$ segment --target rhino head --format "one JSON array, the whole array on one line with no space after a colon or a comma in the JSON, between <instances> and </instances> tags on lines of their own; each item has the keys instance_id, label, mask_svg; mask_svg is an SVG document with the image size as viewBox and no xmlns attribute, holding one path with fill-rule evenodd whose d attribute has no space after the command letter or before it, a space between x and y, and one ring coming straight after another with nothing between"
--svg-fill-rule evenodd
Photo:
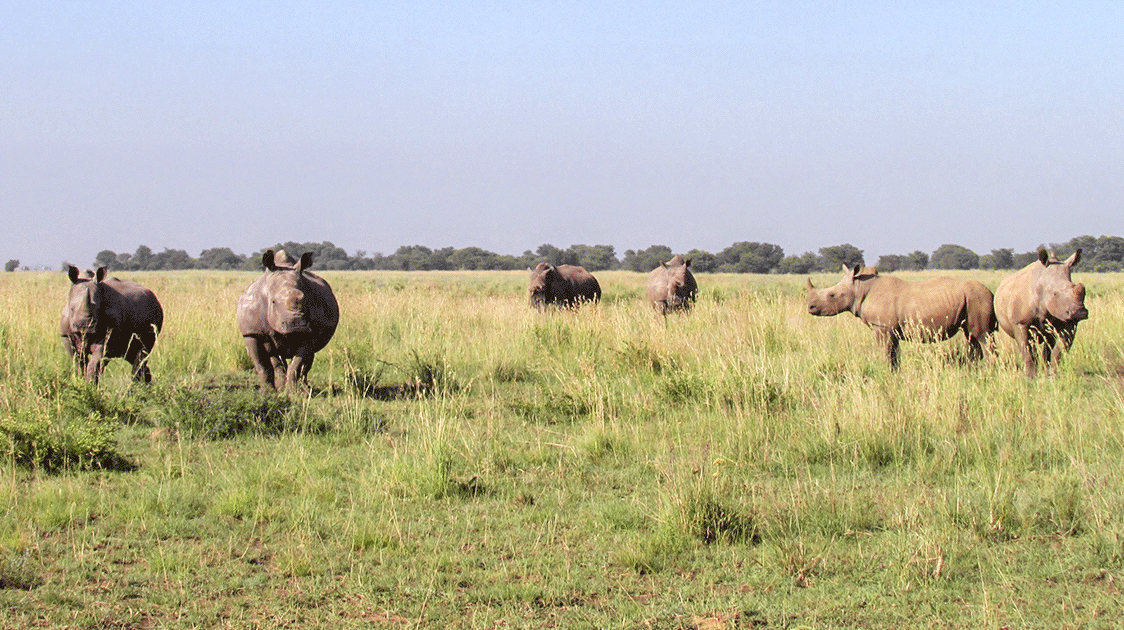
<instances>
[{"instance_id":1,"label":"rhino head","mask_svg":"<svg viewBox=\"0 0 1124 630\"><path fill-rule=\"evenodd\" d=\"M858 264L851 268L844 264L842 268L844 276L838 283L828 288L816 289L813 285L810 278L807 279L807 288L808 292L807 307L809 314L817 316L833 316L845 311L850 311L855 299L855 280L866 271ZM871 269L871 273L877 273Z\"/></svg>"},{"instance_id":2,"label":"rhino head","mask_svg":"<svg viewBox=\"0 0 1124 630\"><path fill-rule=\"evenodd\" d=\"M531 306L537 309L543 309L548 302L551 294L551 284L561 279L559 272L555 266L545 262L540 262L531 272L529 287L529 296Z\"/></svg>"},{"instance_id":3,"label":"rhino head","mask_svg":"<svg viewBox=\"0 0 1124 630\"><path fill-rule=\"evenodd\" d=\"M106 276L107 268L103 266L98 269L96 273L81 275L79 271L74 265L68 267L68 275L72 284L69 293L67 309L71 331L84 337L91 335L97 330L103 301L104 288L102 283Z\"/></svg>"},{"instance_id":4,"label":"rhino head","mask_svg":"<svg viewBox=\"0 0 1124 630\"><path fill-rule=\"evenodd\" d=\"M687 275L691 260L683 258L677 255L667 262L660 262L661 266L667 271L666 280L667 278L665 301L667 309L679 309L683 307L685 301L691 299L690 290L687 286Z\"/></svg>"},{"instance_id":5,"label":"rhino head","mask_svg":"<svg viewBox=\"0 0 1124 630\"><path fill-rule=\"evenodd\" d=\"M312 332L305 300L306 281L302 271L312 266L312 254L308 252L304 253L299 261L293 264L283 250L276 253L268 249L263 255L262 263L269 273L266 286L267 304L267 321L271 329L281 334Z\"/></svg>"},{"instance_id":6,"label":"rhino head","mask_svg":"<svg viewBox=\"0 0 1124 630\"><path fill-rule=\"evenodd\" d=\"M1066 261L1060 261L1055 254L1039 247L1038 253L1039 261L1045 268L1039 277L1038 288L1041 303L1051 317L1064 323L1075 323L1088 318L1088 312L1084 305L1085 287L1079 283L1073 283L1071 279L1071 270L1081 259L1082 249L1077 249Z\"/></svg>"}]
</instances>

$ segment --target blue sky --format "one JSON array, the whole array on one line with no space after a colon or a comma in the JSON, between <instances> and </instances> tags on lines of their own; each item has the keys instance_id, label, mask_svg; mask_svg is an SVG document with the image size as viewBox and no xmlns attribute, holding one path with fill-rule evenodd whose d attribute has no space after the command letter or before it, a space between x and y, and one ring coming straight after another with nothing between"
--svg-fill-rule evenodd
<instances>
[{"instance_id":1,"label":"blue sky","mask_svg":"<svg viewBox=\"0 0 1124 630\"><path fill-rule=\"evenodd\" d=\"M87 264L101 248L132 252L138 245L198 251L218 245L246 254L277 241L331 241L349 251L391 252L400 245L469 246L516 254L539 245L613 244L618 252L660 244L717 251L736 241L770 241L795 254L849 241L868 258L955 243L983 253L1002 246L1022 251L1082 234L1124 235L1124 66L1119 44L1124 4L1113 2L978 3L972 2L350 2L84 3L45 1L0 6L0 208L9 221L0 241L0 259L55 267L64 259Z\"/></svg>"}]
</instances>

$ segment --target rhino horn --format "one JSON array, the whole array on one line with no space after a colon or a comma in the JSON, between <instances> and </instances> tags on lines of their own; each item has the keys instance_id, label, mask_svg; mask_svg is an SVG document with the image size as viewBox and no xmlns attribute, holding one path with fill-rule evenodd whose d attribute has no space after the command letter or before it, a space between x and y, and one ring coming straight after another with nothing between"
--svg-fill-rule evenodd
<instances>
[{"instance_id":1,"label":"rhino horn","mask_svg":"<svg viewBox=\"0 0 1124 630\"><path fill-rule=\"evenodd\" d=\"M810 278L809 276L807 279L807 289L810 291L814 289L814 287Z\"/></svg>"}]
</instances>

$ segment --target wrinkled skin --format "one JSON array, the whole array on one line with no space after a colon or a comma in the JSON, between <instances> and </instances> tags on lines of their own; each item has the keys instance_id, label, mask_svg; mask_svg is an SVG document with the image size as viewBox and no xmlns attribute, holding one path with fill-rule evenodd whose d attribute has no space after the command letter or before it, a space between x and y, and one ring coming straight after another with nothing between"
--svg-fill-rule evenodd
<instances>
[{"instance_id":1,"label":"wrinkled skin","mask_svg":"<svg viewBox=\"0 0 1124 630\"><path fill-rule=\"evenodd\" d=\"M133 377L136 381L148 383L153 379L146 360L155 345L156 338L163 324L163 310L154 293L137 283L106 277L107 268L101 267L94 273L81 274L75 266L69 266L68 273L71 284L67 302L60 317L60 333L64 347L71 356L78 372L88 380L97 383L106 364L111 358L124 357L133 367Z\"/></svg>"},{"instance_id":2,"label":"wrinkled skin","mask_svg":"<svg viewBox=\"0 0 1124 630\"><path fill-rule=\"evenodd\" d=\"M565 307L575 307L584 302L597 302L601 296L601 289L596 279L584 267L573 265L561 265L555 266L542 261L531 272L529 286L529 296L532 307L541 310L548 305L555 304Z\"/></svg>"},{"instance_id":3,"label":"wrinkled skin","mask_svg":"<svg viewBox=\"0 0 1124 630\"><path fill-rule=\"evenodd\" d=\"M1036 376L1039 347L1043 361L1049 371L1055 371L1061 354L1071 346L1079 322L1089 317L1084 304L1085 286L1071 281L1071 268L1080 261L1082 250L1078 250L1063 263L1052 253L1040 247L1038 260L1003 280L995 292L995 309L1000 327L1015 340L1021 354L1027 376Z\"/></svg>"},{"instance_id":4,"label":"wrinkled skin","mask_svg":"<svg viewBox=\"0 0 1124 630\"><path fill-rule=\"evenodd\" d=\"M281 390L307 381L307 375L313 363L315 353L325 347L334 334L339 322L339 307L333 292L327 282L307 269L312 265L311 253L305 253L296 265L287 263L282 251L276 254L270 249L263 256L264 274L249 286L238 301L237 322L263 390Z\"/></svg>"},{"instance_id":5,"label":"wrinkled skin","mask_svg":"<svg viewBox=\"0 0 1124 630\"><path fill-rule=\"evenodd\" d=\"M928 342L949 339L962 330L969 341L969 358L976 360L982 358L987 340L996 327L991 291L979 282L943 277L912 283L890 276L880 276L874 268L856 266L852 269L844 268L844 278L830 288L815 289L808 278L808 313L818 316L831 316L848 310L875 330L877 339L882 343L892 368L898 368L900 342L903 338Z\"/></svg>"},{"instance_id":6,"label":"wrinkled skin","mask_svg":"<svg viewBox=\"0 0 1124 630\"><path fill-rule=\"evenodd\" d=\"M652 305L662 314L678 310L685 311L689 310L695 301L697 293L697 285L693 275L690 270L690 259L684 259L676 254L669 262L664 262L650 273L648 284L648 298Z\"/></svg>"}]
</instances>

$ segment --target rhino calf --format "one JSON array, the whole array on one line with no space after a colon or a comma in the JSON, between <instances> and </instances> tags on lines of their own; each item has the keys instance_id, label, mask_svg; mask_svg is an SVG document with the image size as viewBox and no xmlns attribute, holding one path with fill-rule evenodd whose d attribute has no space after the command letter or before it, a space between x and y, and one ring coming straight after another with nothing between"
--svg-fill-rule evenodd
<instances>
[{"instance_id":1,"label":"rhino calf","mask_svg":"<svg viewBox=\"0 0 1124 630\"><path fill-rule=\"evenodd\" d=\"M152 291L136 283L106 276L107 268L102 266L94 273L81 274L75 266L69 266L68 273L71 284L67 302L60 317L60 332L64 347L71 356L79 373L96 384L106 364L112 358L123 357L133 365L133 380L149 383L153 379L147 361L163 323L163 311L160 302Z\"/></svg>"},{"instance_id":2,"label":"rhino calf","mask_svg":"<svg viewBox=\"0 0 1124 630\"><path fill-rule=\"evenodd\" d=\"M1039 247L1037 260L1002 281L995 292L994 304L999 325L1017 344L1028 376L1034 377L1039 352L1036 346L1040 346L1043 362L1051 372L1056 370L1060 354L1071 346L1079 322L1088 318L1088 312L1084 305L1085 286L1071 281L1071 268L1080 261L1082 250L1078 249L1063 263L1055 254Z\"/></svg>"},{"instance_id":3,"label":"rhino calf","mask_svg":"<svg viewBox=\"0 0 1124 630\"><path fill-rule=\"evenodd\" d=\"M689 310L695 301L697 293L697 285L694 277L690 270L690 259L685 259L677 255L667 262L663 262L649 274L647 291L649 302L662 314L678 310L685 311Z\"/></svg>"},{"instance_id":4,"label":"rhino calf","mask_svg":"<svg viewBox=\"0 0 1124 630\"><path fill-rule=\"evenodd\" d=\"M281 389L306 381L316 353L328 344L339 323L339 307L331 287L325 280L308 270L312 263L312 253L304 253L299 262L292 261L283 250L276 252L267 250L261 259L266 272L248 287L237 303L237 324L264 390Z\"/></svg>"},{"instance_id":5,"label":"rhino calf","mask_svg":"<svg viewBox=\"0 0 1124 630\"><path fill-rule=\"evenodd\" d=\"M551 304L557 304L564 307L575 307L584 302L597 302L601 296L601 289L596 278L583 267L575 265L553 265L543 262L531 270L529 288L531 306L540 310Z\"/></svg>"},{"instance_id":6,"label":"rhino calf","mask_svg":"<svg viewBox=\"0 0 1124 630\"><path fill-rule=\"evenodd\" d=\"M843 265L844 277L840 282L829 288L815 290L809 277L807 284L808 294L807 309L810 314L818 316L832 316L848 310L875 330L877 338L883 345L892 368L898 368L900 339L915 338L925 342L948 339L962 330L969 341L969 356L973 361L982 358L987 340L996 327L992 292L980 282L943 277L912 283L890 276L880 276L875 268L856 265L852 270Z\"/></svg>"}]
</instances>

